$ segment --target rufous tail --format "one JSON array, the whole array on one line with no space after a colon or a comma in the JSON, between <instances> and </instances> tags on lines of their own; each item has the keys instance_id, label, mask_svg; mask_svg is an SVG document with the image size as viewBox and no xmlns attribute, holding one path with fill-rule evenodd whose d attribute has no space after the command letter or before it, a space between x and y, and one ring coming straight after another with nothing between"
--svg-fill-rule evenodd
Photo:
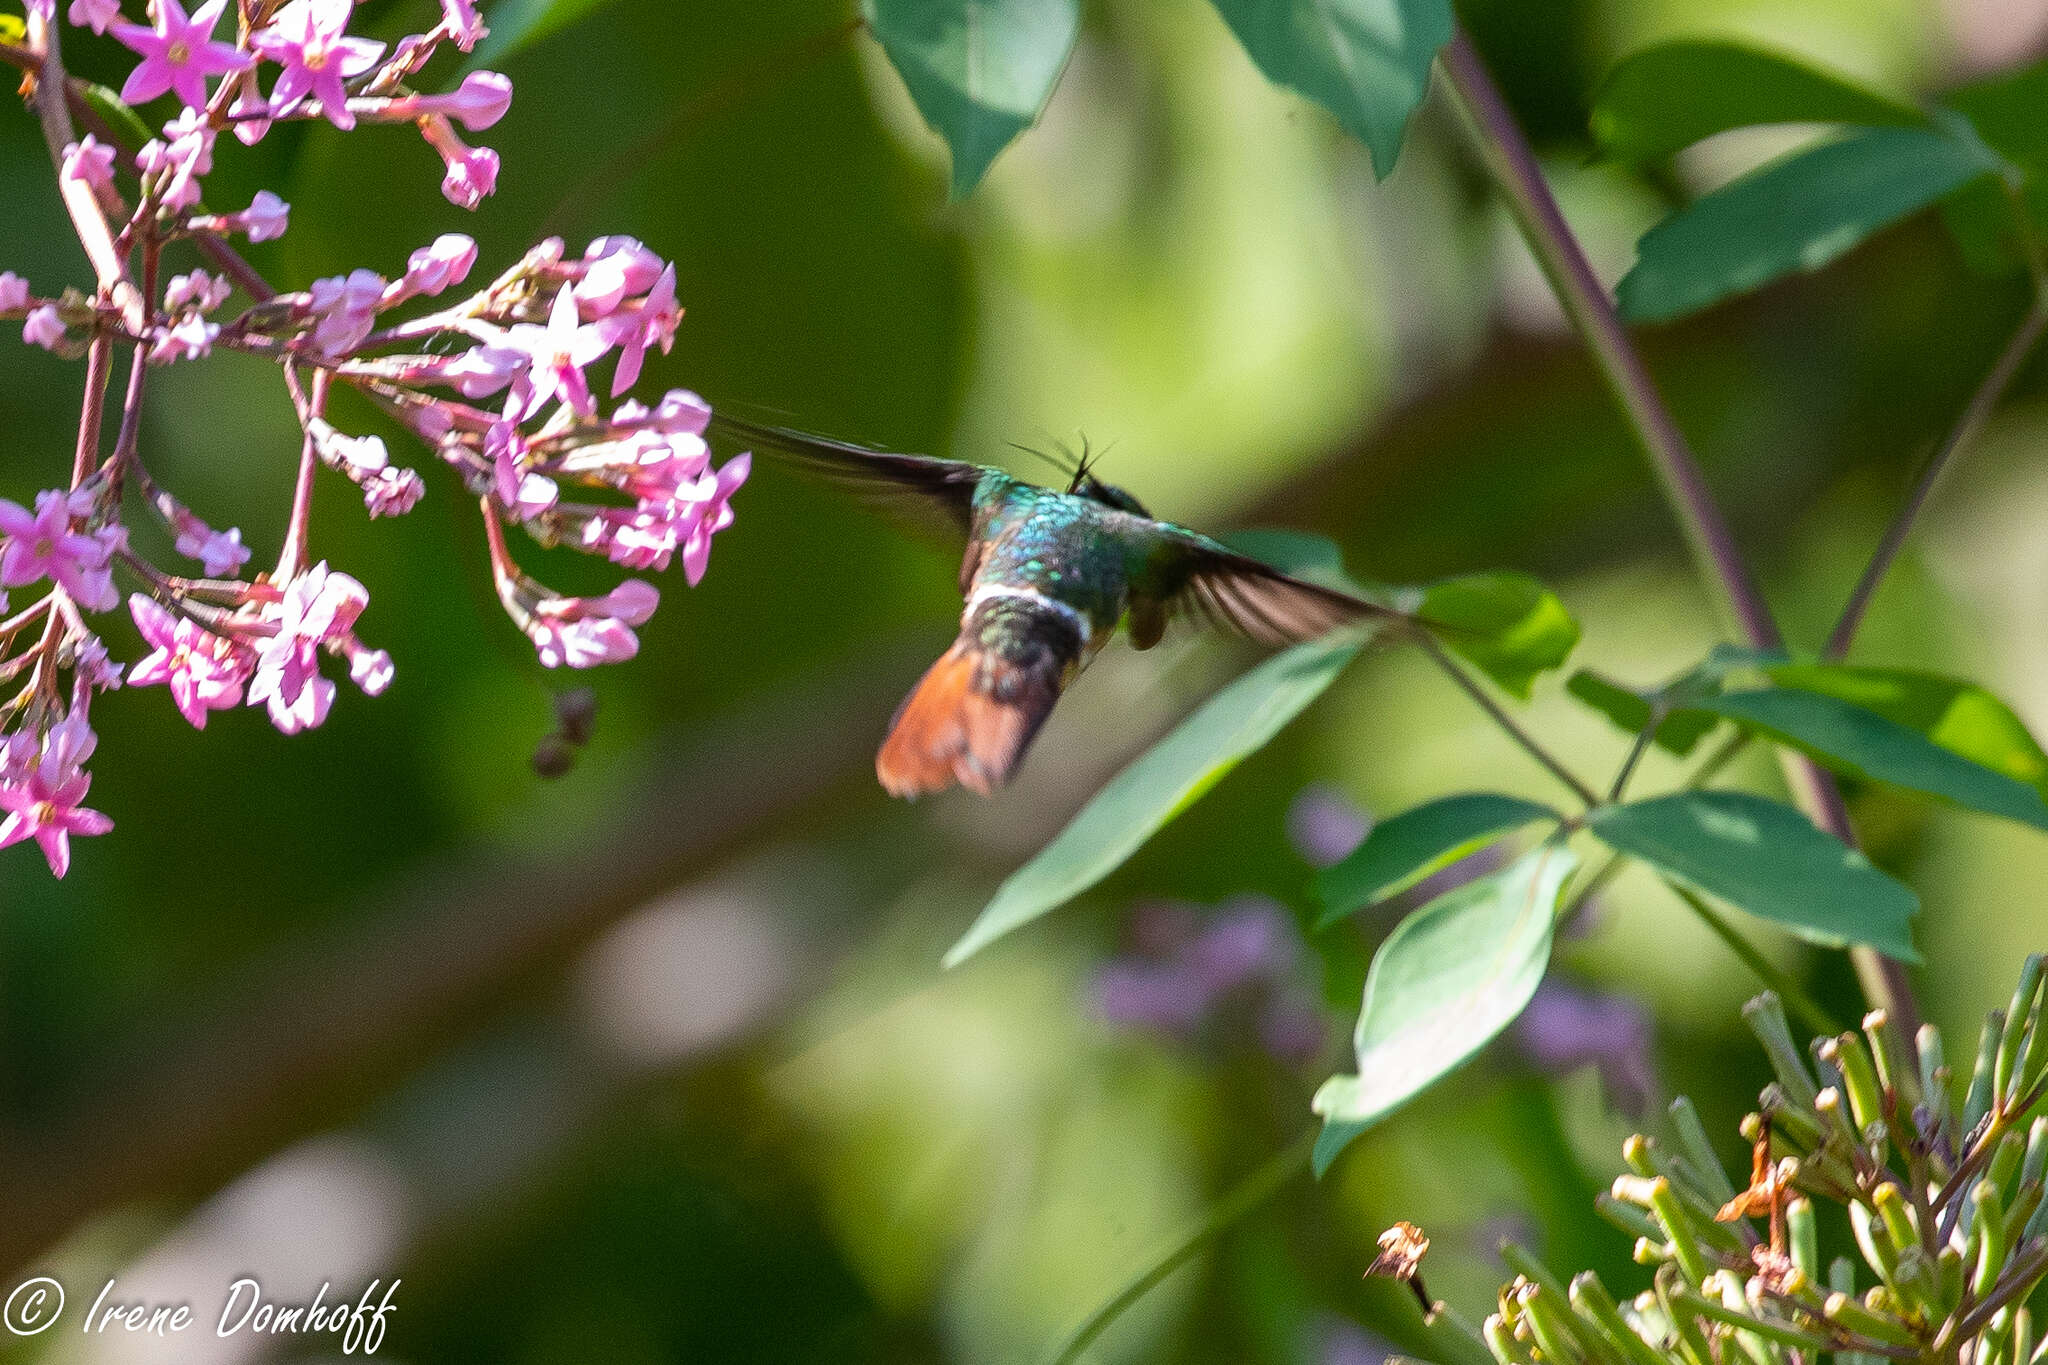
<instances>
[{"instance_id":1,"label":"rufous tail","mask_svg":"<svg viewBox=\"0 0 2048 1365\"><path fill-rule=\"evenodd\" d=\"M1072 616L1024 598L996 597L983 602L969 618L955 644L931 666L899 708L876 762L878 778L891 795L913 798L942 791L956 783L984 797L1008 782L1058 699L1082 652L1081 631Z\"/></svg>"}]
</instances>

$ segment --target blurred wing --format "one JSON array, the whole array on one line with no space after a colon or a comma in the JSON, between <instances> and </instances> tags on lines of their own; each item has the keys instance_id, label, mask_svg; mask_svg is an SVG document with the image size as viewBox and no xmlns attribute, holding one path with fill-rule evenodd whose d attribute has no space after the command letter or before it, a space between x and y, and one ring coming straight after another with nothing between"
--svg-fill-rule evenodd
<instances>
[{"instance_id":1,"label":"blurred wing","mask_svg":"<svg viewBox=\"0 0 2048 1365\"><path fill-rule=\"evenodd\" d=\"M1228 550L1208 538L1175 529L1163 553L1169 566L1162 576L1162 593L1172 610L1272 647L1316 639L1332 630L1370 620L1382 621L1404 619L1400 612L1339 591L1303 581L1261 562Z\"/></svg>"},{"instance_id":2,"label":"blurred wing","mask_svg":"<svg viewBox=\"0 0 2048 1365\"><path fill-rule=\"evenodd\" d=\"M707 434L723 436L841 486L922 529L935 529L957 540L970 534L974 490L984 471L974 464L925 456L880 451L714 413Z\"/></svg>"}]
</instances>

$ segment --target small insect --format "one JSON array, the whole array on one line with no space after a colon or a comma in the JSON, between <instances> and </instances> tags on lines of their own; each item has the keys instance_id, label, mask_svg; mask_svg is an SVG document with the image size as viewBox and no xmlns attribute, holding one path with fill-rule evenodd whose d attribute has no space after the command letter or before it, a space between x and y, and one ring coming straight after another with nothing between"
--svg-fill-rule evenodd
<instances>
[{"instance_id":1,"label":"small insect","mask_svg":"<svg viewBox=\"0 0 2048 1365\"><path fill-rule=\"evenodd\" d=\"M899 706L875 763L882 786L895 796L913 798L960 785L985 797L1009 781L1064 689L1124 621L1133 647L1146 650L1160 641L1172 616L1187 616L1270 645L1300 642L1363 620L1407 620L1391 609L1294 577L1184 527L1154 519L1133 495L1096 477L1086 450L1069 467L1044 456L1068 476L1065 488L1040 487L992 467L920 455L885 452L720 415L712 417L711 430L932 519L966 544L959 580L965 600L959 636Z\"/></svg>"}]
</instances>

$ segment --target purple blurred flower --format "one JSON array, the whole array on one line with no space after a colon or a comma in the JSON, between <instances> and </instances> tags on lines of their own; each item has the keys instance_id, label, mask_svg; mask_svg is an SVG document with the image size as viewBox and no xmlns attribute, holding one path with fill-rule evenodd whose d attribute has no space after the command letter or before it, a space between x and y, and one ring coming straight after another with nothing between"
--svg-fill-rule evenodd
<instances>
[{"instance_id":1,"label":"purple blurred flower","mask_svg":"<svg viewBox=\"0 0 2048 1365\"><path fill-rule=\"evenodd\" d=\"M1639 1115L1646 1109L1657 1089L1652 1057L1653 1027L1649 1014L1638 1001L1624 996L1583 990L1551 978L1544 982L1516 1024L1514 1038L1534 1066L1559 1075L1587 1065L1597 1066L1610 1097L1626 1112Z\"/></svg>"},{"instance_id":2,"label":"purple blurred flower","mask_svg":"<svg viewBox=\"0 0 2048 1365\"><path fill-rule=\"evenodd\" d=\"M1099 1013L1112 1024L1192 1042L1220 1033L1249 1034L1256 1045L1282 1062L1303 1063L1321 1049L1326 1023L1300 972L1303 957L1296 927L1279 904L1262 897L1242 897L1206 915L1189 905L1152 903L1136 908L1129 923L1133 953L1111 960L1098 971L1093 987Z\"/></svg>"},{"instance_id":3,"label":"purple blurred flower","mask_svg":"<svg viewBox=\"0 0 2048 1365\"><path fill-rule=\"evenodd\" d=\"M1289 807L1286 820L1289 837L1302 858L1314 867L1325 868L1340 862L1358 847L1372 828L1373 820L1342 792L1332 785L1317 783L1304 788Z\"/></svg>"}]
</instances>

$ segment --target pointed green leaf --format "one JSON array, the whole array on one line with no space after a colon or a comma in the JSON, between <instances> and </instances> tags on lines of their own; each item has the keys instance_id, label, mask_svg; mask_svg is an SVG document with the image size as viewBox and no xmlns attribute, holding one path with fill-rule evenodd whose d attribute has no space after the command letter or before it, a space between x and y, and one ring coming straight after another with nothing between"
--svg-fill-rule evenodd
<instances>
[{"instance_id":1,"label":"pointed green leaf","mask_svg":"<svg viewBox=\"0 0 2048 1365\"><path fill-rule=\"evenodd\" d=\"M1326 1122L1313 1156L1320 1175L1351 1140L1478 1052L1525 1008L1547 969L1559 893L1578 860L1567 844L1545 843L1502 870L1459 887L1408 915L1380 947L1369 970L1355 1036L1358 1074L1332 1076L1318 1089L1312 1107Z\"/></svg>"},{"instance_id":2,"label":"pointed green leaf","mask_svg":"<svg viewBox=\"0 0 2048 1365\"><path fill-rule=\"evenodd\" d=\"M1607 717L1626 733L1639 734L1650 722L1653 710L1652 694L1638 692L1591 670L1578 670L1567 680L1566 689L1569 694ZM1688 755L1702 738L1718 724L1715 718L1695 711L1679 710L1666 715L1652 735L1652 741L1659 747L1680 756Z\"/></svg>"},{"instance_id":3,"label":"pointed green leaf","mask_svg":"<svg viewBox=\"0 0 2048 1365\"><path fill-rule=\"evenodd\" d=\"M1466 658L1507 691L1526 700L1536 675L1563 665L1580 637L1579 626L1560 600L1539 582L1525 575L1505 572L1464 576L1435 583L1420 590L1414 609L1448 647Z\"/></svg>"},{"instance_id":4,"label":"pointed green leaf","mask_svg":"<svg viewBox=\"0 0 2048 1365\"><path fill-rule=\"evenodd\" d=\"M1040 853L1006 880L961 940L945 955L945 966L955 966L991 942L1081 894L1117 868L1153 834L1195 802L1243 758L1263 747L1280 729L1326 689L1363 647L1360 635L1349 631L1295 646L1263 662L1223 689L1105 786Z\"/></svg>"},{"instance_id":5,"label":"pointed green leaf","mask_svg":"<svg viewBox=\"0 0 2048 1365\"><path fill-rule=\"evenodd\" d=\"M1941 746L1919 732L1837 696L1788 688L1771 688L1727 694L1701 703L1701 708L1805 752L1839 773L1920 792L1959 806L2048 829L2048 803L2037 788Z\"/></svg>"},{"instance_id":6,"label":"pointed green leaf","mask_svg":"<svg viewBox=\"0 0 2048 1365\"><path fill-rule=\"evenodd\" d=\"M901 76L924 120L947 142L952 157L951 192L958 199L973 190L1001 150L1037 119L1059 79L1080 31L1079 0L862 0L868 26Z\"/></svg>"},{"instance_id":7,"label":"pointed green leaf","mask_svg":"<svg viewBox=\"0 0 2048 1365\"><path fill-rule=\"evenodd\" d=\"M1651 229L1638 244L1638 260L1616 289L1622 313L1633 321L1660 321L1679 317L1794 272L1818 269L1870 236L2001 165L1980 142L1923 128L1867 128L1787 156L1702 197Z\"/></svg>"},{"instance_id":8,"label":"pointed green leaf","mask_svg":"<svg viewBox=\"0 0 2048 1365\"><path fill-rule=\"evenodd\" d=\"M1381 179L1392 172L1409 118L1426 91L1432 60L1451 35L1454 20L1450 0L1213 0L1218 9L1256 65L1273 82L1295 90L1329 110L1345 128L1366 145Z\"/></svg>"},{"instance_id":9,"label":"pointed green leaf","mask_svg":"<svg viewBox=\"0 0 2048 1365\"><path fill-rule=\"evenodd\" d=\"M1949 91L1943 103L1963 117L1983 143L2020 170L2020 206L2003 186L1976 182L1943 201L1943 218L1972 267L1988 274L2012 273L2026 267L2028 247L2020 226L2021 209L2037 237L2048 233L2048 60L2036 63Z\"/></svg>"},{"instance_id":10,"label":"pointed green leaf","mask_svg":"<svg viewBox=\"0 0 2048 1365\"><path fill-rule=\"evenodd\" d=\"M1746 126L1815 122L1881 126L1923 126L1926 116L1910 104L1799 58L1733 40L1684 40L1656 45L1631 54L1615 66L1596 93L1589 124L1604 153L1632 164L1650 163L1715 134Z\"/></svg>"},{"instance_id":11,"label":"pointed green leaf","mask_svg":"<svg viewBox=\"0 0 2048 1365\"><path fill-rule=\"evenodd\" d=\"M1807 939L1833 947L1866 943L1902 961L1918 961L1910 936L1910 920L1919 907L1916 894L1788 806L1743 792L1688 791L1595 810L1588 818L1590 829L1613 848L1643 860L1691 888L1787 926Z\"/></svg>"},{"instance_id":12,"label":"pointed green leaf","mask_svg":"<svg viewBox=\"0 0 2048 1365\"><path fill-rule=\"evenodd\" d=\"M1363 843L1346 858L1316 875L1315 892L1325 908L1317 927L1323 927L1410 886L1509 831L1538 820L1563 818L1550 807L1504 794L1465 793L1425 803L1375 825Z\"/></svg>"},{"instance_id":13,"label":"pointed green leaf","mask_svg":"<svg viewBox=\"0 0 2048 1365\"><path fill-rule=\"evenodd\" d=\"M579 21L612 0L505 0L488 8L485 15L489 32L469 58L466 66L473 70L492 63L501 63L519 51Z\"/></svg>"},{"instance_id":14,"label":"pointed green leaf","mask_svg":"<svg viewBox=\"0 0 2048 1365\"><path fill-rule=\"evenodd\" d=\"M2048 794L2048 756L2009 706L1983 688L1966 680L1911 670L1811 664L1773 666L1766 671L1778 686L1830 695L1862 707L1922 735L1943 748Z\"/></svg>"}]
</instances>

